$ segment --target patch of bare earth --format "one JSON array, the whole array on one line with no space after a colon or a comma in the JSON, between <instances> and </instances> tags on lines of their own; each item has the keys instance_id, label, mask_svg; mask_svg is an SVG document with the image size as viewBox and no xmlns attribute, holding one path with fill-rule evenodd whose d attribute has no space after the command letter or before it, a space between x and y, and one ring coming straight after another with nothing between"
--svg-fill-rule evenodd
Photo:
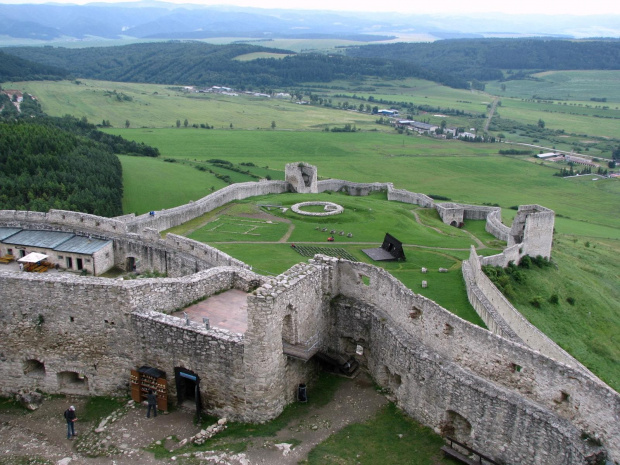
<instances>
[{"instance_id":1,"label":"patch of bare earth","mask_svg":"<svg viewBox=\"0 0 620 465\"><path fill-rule=\"evenodd\" d=\"M199 433L201 429L194 424L192 412L180 410L146 419L146 407L129 402L109 416L106 423L91 424L79 420L86 398L70 397L65 399L46 399L39 409L31 413L11 412L0 412L0 464L16 463L21 458L39 457L57 465L100 465L107 464L124 465L137 464L152 465L180 462L172 459L155 459L153 454L143 449L159 441L170 451L179 447L181 441ZM356 379L343 382L331 402L324 406L314 408L310 397L310 407L305 415L294 420L274 437L264 438L252 438L249 447L244 453L236 454L217 451L197 452L192 463L242 465L267 464L295 464L306 458L309 451L332 434L350 424L369 420L387 402L386 398L377 392L366 375L362 374ZM69 441L66 436L66 423L62 414L70 404L76 406L78 420L76 424L77 437Z\"/></svg>"}]
</instances>

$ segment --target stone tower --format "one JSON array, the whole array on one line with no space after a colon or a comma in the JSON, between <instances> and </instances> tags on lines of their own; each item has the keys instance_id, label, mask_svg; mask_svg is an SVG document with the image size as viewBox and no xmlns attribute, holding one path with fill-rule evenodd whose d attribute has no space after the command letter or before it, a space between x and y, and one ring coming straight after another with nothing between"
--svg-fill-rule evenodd
<instances>
[{"instance_id":1,"label":"stone tower","mask_svg":"<svg viewBox=\"0 0 620 465\"><path fill-rule=\"evenodd\" d=\"M317 169L316 167L303 162L298 162L296 163L292 163L286 164L285 171L285 181L290 183L294 192L301 193L318 193L317 178Z\"/></svg>"}]
</instances>

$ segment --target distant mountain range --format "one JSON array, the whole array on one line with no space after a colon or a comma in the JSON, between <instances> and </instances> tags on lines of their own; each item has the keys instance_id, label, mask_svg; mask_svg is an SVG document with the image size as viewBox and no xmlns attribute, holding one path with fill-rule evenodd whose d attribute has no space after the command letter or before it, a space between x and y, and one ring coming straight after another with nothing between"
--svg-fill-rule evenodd
<instances>
[{"instance_id":1,"label":"distant mountain range","mask_svg":"<svg viewBox=\"0 0 620 465\"><path fill-rule=\"evenodd\" d=\"M95 3L84 5L36 4L0 4L0 35L13 39L45 41L94 38L116 39L127 37L142 39L196 39L218 37L233 37L262 39L277 38L337 38L371 42L397 37L418 36L429 40L463 38L538 36L573 38L596 37L620 38L620 16L565 16L481 14L471 15L407 15L392 13L374 13L283 10L231 7L206 7L198 5L182 5L160 2L108 3Z\"/></svg>"}]
</instances>

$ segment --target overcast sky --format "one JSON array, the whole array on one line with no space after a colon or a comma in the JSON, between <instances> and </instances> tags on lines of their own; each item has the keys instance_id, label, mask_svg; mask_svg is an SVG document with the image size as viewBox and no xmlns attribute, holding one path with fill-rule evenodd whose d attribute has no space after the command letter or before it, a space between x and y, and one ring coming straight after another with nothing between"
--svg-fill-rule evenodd
<instances>
[{"instance_id":1,"label":"overcast sky","mask_svg":"<svg viewBox=\"0 0 620 465\"><path fill-rule=\"evenodd\" d=\"M429 1L413 0L403 0L396 2L382 2L374 0L164 0L173 3L194 3L206 5L231 5L264 8L339 10L344 11L394 11L406 13L467 13L498 12L510 14L535 14L556 15L567 14L571 15L620 14L620 0L567 0L563 2L557 2L550 0L448 0ZM0 3L14 4L39 3L52 3L47 0L0 0ZM93 3L93 0L57 0L53 3L69 3L78 4ZM126 0L102 0L108 2L128 1Z\"/></svg>"}]
</instances>

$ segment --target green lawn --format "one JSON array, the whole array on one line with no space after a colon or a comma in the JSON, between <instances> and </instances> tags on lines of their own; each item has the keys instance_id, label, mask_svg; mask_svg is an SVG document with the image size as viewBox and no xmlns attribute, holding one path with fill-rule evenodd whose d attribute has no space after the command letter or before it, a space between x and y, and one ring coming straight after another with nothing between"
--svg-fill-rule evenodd
<instances>
[{"instance_id":1,"label":"green lawn","mask_svg":"<svg viewBox=\"0 0 620 465\"><path fill-rule=\"evenodd\" d=\"M373 418L364 423L350 425L331 436L312 450L308 456L308 460L300 463L311 465L331 465L350 464L374 465L383 463L393 465L404 465L457 464L451 459L446 459L440 449L444 443L442 439L429 428L421 426L394 406L393 403L385 407Z\"/></svg>"}]
</instances>

